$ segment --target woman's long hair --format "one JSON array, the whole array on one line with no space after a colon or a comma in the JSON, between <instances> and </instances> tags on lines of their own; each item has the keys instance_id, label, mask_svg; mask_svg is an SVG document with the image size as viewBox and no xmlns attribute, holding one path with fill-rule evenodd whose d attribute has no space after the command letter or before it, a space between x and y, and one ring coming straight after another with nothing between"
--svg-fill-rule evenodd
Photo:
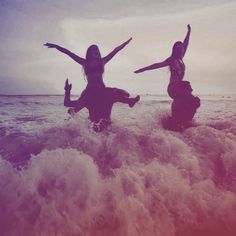
<instances>
[{"instance_id":1,"label":"woman's long hair","mask_svg":"<svg viewBox=\"0 0 236 236\"><path fill-rule=\"evenodd\" d=\"M85 75L87 75L92 72L99 73L104 73L104 66L102 61L101 56L99 49L97 45L92 45L88 47L86 54L86 62L84 67L84 71Z\"/></svg>"},{"instance_id":2,"label":"woman's long hair","mask_svg":"<svg viewBox=\"0 0 236 236\"><path fill-rule=\"evenodd\" d=\"M180 41L176 41L178 42L175 42L173 46L172 51L171 57L174 58L181 58L179 57L183 55L180 55L180 52L183 52L183 43Z\"/></svg>"}]
</instances>

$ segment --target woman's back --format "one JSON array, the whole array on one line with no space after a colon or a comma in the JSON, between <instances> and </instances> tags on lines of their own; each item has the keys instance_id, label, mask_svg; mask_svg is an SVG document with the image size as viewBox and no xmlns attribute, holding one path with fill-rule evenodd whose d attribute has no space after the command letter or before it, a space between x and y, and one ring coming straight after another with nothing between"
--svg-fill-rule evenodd
<instances>
[{"instance_id":1,"label":"woman's back","mask_svg":"<svg viewBox=\"0 0 236 236\"><path fill-rule=\"evenodd\" d=\"M177 82L178 82L182 81L185 73L185 66L182 60L183 59L179 59L175 58L171 61L170 66L170 70L171 74L170 79L170 83Z\"/></svg>"}]
</instances>

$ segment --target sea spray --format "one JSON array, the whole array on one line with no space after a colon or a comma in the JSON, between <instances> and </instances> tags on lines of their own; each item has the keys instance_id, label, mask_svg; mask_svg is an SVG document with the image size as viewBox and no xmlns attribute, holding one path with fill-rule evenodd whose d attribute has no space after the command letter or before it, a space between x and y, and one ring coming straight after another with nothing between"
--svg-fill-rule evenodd
<instances>
[{"instance_id":1,"label":"sea spray","mask_svg":"<svg viewBox=\"0 0 236 236\"><path fill-rule=\"evenodd\" d=\"M69 119L60 112L51 113L56 103L51 101L50 108L43 118L45 125L37 118L35 129L31 119L21 120L21 127L17 120L15 125L10 121L4 126L4 133L0 138L0 229L1 235L31 235L103 235L151 235L184 236L195 235L234 236L236 231L236 158L235 113L230 109L229 102L222 101L217 103L220 107L229 108L220 116L216 116L218 107L212 107L212 101L203 103L196 120L196 125L187 129L181 133L174 132L163 129L161 121L169 113L168 102L145 101L132 109L116 106L112 116L112 124L106 132L96 133L91 129L90 123L86 118L86 112ZM40 104L31 103L32 107ZM55 123L51 121L54 116ZM36 111L35 117L39 116ZM13 124L11 128L8 124Z\"/></svg>"}]
</instances>

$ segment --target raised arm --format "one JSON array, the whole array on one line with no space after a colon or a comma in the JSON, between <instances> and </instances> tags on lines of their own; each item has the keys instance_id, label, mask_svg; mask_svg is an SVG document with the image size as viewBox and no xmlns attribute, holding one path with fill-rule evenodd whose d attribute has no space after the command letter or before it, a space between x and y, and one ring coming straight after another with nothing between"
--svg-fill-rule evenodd
<instances>
[{"instance_id":1,"label":"raised arm","mask_svg":"<svg viewBox=\"0 0 236 236\"><path fill-rule=\"evenodd\" d=\"M185 55L189 42L189 40L191 32L191 26L188 24L187 26L188 30L184 40L183 43L184 50L184 54L182 55Z\"/></svg>"},{"instance_id":2,"label":"raised arm","mask_svg":"<svg viewBox=\"0 0 236 236\"><path fill-rule=\"evenodd\" d=\"M70 96L71 94L72 84L69 84L68 79L67 79L65 83L65 88L64 86L65 93L64 102L64 106L69 107L76 107L77 101L78 100L74 101L71 101Z\"/></svg>"},{"instance_id":3,"label":"raised arm","mask_svg":"<svg viewBox=\"0 0 236 236\"><path fill-rule=\"evenodd\" d=\"M65 83L65 87L64 88L65 92L64 101L64 106L69 107L68 113L72 115L76 112L78 112L85 107L85 105L83 101L82 103L80 99L76 100L71 100L71 94L72 84L69 84L68 79L67 79Z\"/></svg>"},{"instance_id":4,"label":"raised arm","mask_svg":"<svg viewBox=\"0 0 236 236\"><path fill-rule=\"evenodd\" d=\"M49 48L54 48L63 53L67 55L73 59L75 61L83 66L85 63L85 59L84 59L73 53L67 49L55 44L50 43L47 43L43 45L46 46Z\"/></svg>"},{"instance_id":5,"label":"raised arm","mask_svg":"<svg viewBox=\"0 0 236 236\"><path fill-rule=\"evenodd\" d=\"M111 52L106 56L103 58L103 61L105 65L108 61L109 61L121 50L133 39L131 38L125 42L117 47Z\"/></svg>"},{"instance_id":6,"label":"raised arm","mask_svg":"<svg viewBox=\"0 0 236 236\"><path fill-rule=\"evenodd\" d=\"M170 60L172 59L168 58L167 59L159 63L155 63L146 67L144 67L133 72L136 73L140 73L148 70L152 70L157 69L163 67L169 66L170 64Z\"/></svg>"}]
</instances>

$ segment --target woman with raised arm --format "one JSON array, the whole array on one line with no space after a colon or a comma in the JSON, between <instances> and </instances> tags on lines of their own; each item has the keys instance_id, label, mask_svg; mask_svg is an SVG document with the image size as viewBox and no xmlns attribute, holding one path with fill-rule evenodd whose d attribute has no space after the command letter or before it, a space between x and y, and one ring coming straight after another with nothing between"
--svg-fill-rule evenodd
<instances>
[{"instance_id":1,"label":"woman with raised arm","mask_svg":"<svg viewBox=\"0 0 236 236\"><path fill-rule=\"evenodd\" d=\"M167 91L168 91L169 96L173 99L175 99L183 96L184 90L182 89L187 89L186 92L191 93L191 87L189 83L190 82L181 83L183 79L185 72L185 66L183 62L183 58L186 52L188 46L191 30L191 29L190 25L187 26L188 30L186 36L183 42L179 41L178 41L173 45L172 52L171 56L169 57L165 60L159 63L156 63L146 67L136 70L135 73L140 73L149 70L159 69L160 68L169 66L170 70L170 80Z\"/></svg>"},{"instance_id":2,"label":"woman with raised arm","mask_svg":"<svg viewBox=\"0 0 236 236\"><path fill-rule=\"evenodd\" d=\"M188 46L191 30L190 24L187 26L188 30L183 42L177 41L173 46L171 56L162 62L153 64L149 66L136 70L135 73L140 73L148 70L152 70L168 66L170 69L170 80L167 91L170 97L174 100L171 106L171 116L169 120L167 125L163 125L169 129L177 131L180 131L187 127L193 118L195 114L197 109L200 105L200 99L192 95L192 89L190 83L187 81L183 81L184 76L185 72L185 66L183 62L183 58L186 52Z\"/></svg>"},{"instance_id":3,"label":"woman with raised arm","mask_svg":"<svg viewBox=\"0 0 236 236\"><path fill-rule=\"evenodd\" d=\"M55 44L49 43L43 44L49 48L54 48L61 52L66 54L83 67L88 83L86 89L82 93L80 97L76 102L76 110L77 112L86 106L88 102L92 100L92 95L100 89L109 89L111 94L113 88L106 88L103 79L104 67L106 63L107 63L121 50L133 39L131 38L116 48L105 57L101 57L99 49L97 45L91 45L87 50L85 59L64 48L60 46ZM139 96L133 98L129 98L129 94L123 90L119 89L114 89L114 93L119 97L119 102L125 103L132 107L135 103L139 101ZM66 106L70 106L70 99L66 96L64 104Z\"/></svg>"}]
</instances>

